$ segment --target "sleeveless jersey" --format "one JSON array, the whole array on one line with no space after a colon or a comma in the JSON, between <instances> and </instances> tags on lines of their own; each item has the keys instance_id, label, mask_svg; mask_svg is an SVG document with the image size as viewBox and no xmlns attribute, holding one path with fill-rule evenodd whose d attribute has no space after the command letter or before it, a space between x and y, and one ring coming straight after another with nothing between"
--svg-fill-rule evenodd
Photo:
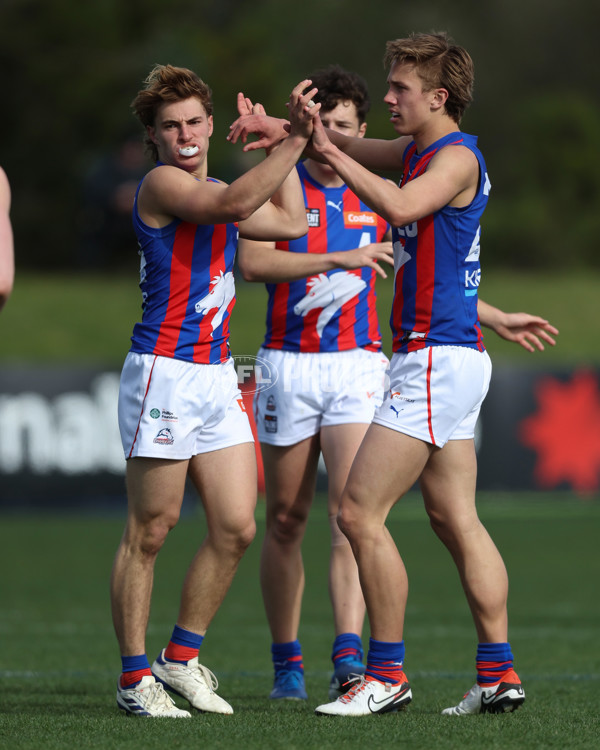
<instances>
[{"instance_id":1,"label":"sleeveless jersey","mask_svg":"<svg viewBox=\"0 0 600 750\"><path fill-rule=\"evenodd\" d=\"M133 211L133 222L140 249L140 288L142 292L142 321L133 327L131 352L153 354L196 363L211 364L222 362L230 358L229 341L229 318L235 303L233 267L237 246L238 230L236 224L196 225L176 219L163 228L151 228L140 219L138 211L138 197L141 181L136 193Z\"/></svg>"},{"instance_id":2,"label":"sleeveless jersey","mask_svg":"<svg viewBox=\"0 0 600 750\"><path fill-rule=\"evenodd\" d=\"M432 157L444 146L461 145L470 149L478 159L480 176L476 195L471 203L464 207L446 207L407 226L392 229L394 247L395 275L394 298L390 320L393 336L393 352L407 352L437 345L465 346L483 351L483 338L477 312L477 293L481 275L480 262L480 220L488 200L490 184L483 156L476 145L478 138L459 132L453 132L436 141L419 155L413 141L404 152L404 171L400 186L424 173Z\"/></svg>"},{"instance_id":3,"label":"sleeveless jersey","mask_svg":"<svg viewBox=\"0 0 600 750\"><path fill-rule=\"evenodd\" d=\"M368 267L348 271L336 269L297 281L266 284L268 295L265 347L300 352L336 352L360 347L370 350L381 350L381 338L376 310L375 271ZM298 163L297 168L303 189L309 229L307 235L295 240L277 243L279 250L300 253L323 253L348 250L381 241L388 230L388 224L378 216L347 187L324 187L311 177L303 163Z\"/></svg>"}]
</instances>

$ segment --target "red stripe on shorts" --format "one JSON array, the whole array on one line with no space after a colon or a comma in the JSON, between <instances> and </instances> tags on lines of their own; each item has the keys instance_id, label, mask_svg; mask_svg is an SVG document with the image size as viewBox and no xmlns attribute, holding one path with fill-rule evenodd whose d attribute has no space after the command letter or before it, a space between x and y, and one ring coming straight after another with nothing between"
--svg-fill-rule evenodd
<instances>
[{"instance_id":1,"label":"red stripe on shorts","mask_svg":"<svg viewBox=\"0 0 600 750\"><path fill-rule=\"evenodd\" d=\"M432 359L433 357L433 347L429 347L427 373L426 379L427 389L427 400L428 426L429 432L433 445L436 444L433 431L432 418L431 386Z\"/></svg>"},{"instance_id":2,"label":"red stripe on shorts","mask_svg":"<svg viewBox=\"0 0 600 750\"><path fill-rule=\"evenodd\" d=\"M153 362L151 370L149 375L140 413L136 430L129 454L127 458L131 458L133 451L137 438L139 431L141 420L143 414L146 397L148 393L153 371L156 361L157 357L155 355Z\"/></svg>"}]
</instances>

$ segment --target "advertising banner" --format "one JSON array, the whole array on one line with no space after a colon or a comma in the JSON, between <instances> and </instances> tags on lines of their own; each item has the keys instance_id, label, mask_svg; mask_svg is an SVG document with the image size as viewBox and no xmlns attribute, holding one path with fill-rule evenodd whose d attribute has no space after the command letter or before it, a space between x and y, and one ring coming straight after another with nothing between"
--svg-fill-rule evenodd
<instances>
[{"instance_id":1,"label":"advertising banner","mask_svg":"<svg viewBox=\"0 0 600 750\"><path fill-rule=\"evenodd\" d=\"M125 496L124 481L125 465L117 423L118 372L89 367L13 367L0 369L0 508L21 509L51 507L55 505L78 507L123 504ZM572 490L590 497L600 489L600 374L594 370L542 371L495 365L489 392L478 423L476 441L479 462L478 489L503 491ZM271 374L253 358L236 358L236 366L246 408L252 422L252 396L257 387L268 387ZM260 492L264 487L260 450L257 444ZM327 486L324 470L320 471L319 488Z\"/></svg>"}]
</instances>

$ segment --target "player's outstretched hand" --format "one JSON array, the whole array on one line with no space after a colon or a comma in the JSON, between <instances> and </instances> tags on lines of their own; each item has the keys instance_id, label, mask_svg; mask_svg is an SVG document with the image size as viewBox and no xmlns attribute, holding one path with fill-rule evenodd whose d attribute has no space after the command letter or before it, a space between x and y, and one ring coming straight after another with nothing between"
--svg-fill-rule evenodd
<instances>
[{"instance_id":1,"label":"player's outstretched hand","mask_svg":"<svg viewBox=\"0 0 600 750\"><path fill-rule=\"evenodd\" d=\"M261 104L255 104L240 91L237 96L237 105L239 116L231 125L227 140L232 143L240 141L244 144L243 151L248 152L260 149L269 150L290 134L292 123L285 119L268 116ZM296 133L309 137L312 131L312 123L320 108L320 104L315 105L311 98L317 91L316 87L304 93L304 89L311 83L306 80L298 84L294 89L287 104L291 120L293 119ZM248 141L250 135L256 136L256 140Z\"/></svg>"},{"instance_id":2,"label":"player's outstretched hand","mask_svg":"<svg viewBox=\"0 0 600 750\"><path fill-rule=\"evenodd\" d=\"M526 313L505 313L502 321L498 322L493 326L493 330L504 339L517 343L528 351L533 352L537 349L543 352L545 343L553 346L557 343L553 337L559 334L559 330L549 323L546 319Z\"/></svg>"},{"instance_id":3,"label":"player's outstretched hand","mask_svg":"<svg viewBox=\"0 0 600 750\"><path fill-rule=\"evenodd\" d=\"M289 134L289 122L284 119L267 116L261 104L253 104L250 99L240 92L237 98L237 105L240 116L231 125L227 140L235 144L239 139L244 145L243 151L248 152L260 149L269 149L278 143ZM247 142L250 135L257 135L257 140Z\"/></svg>"},{"instance_id":4,"label":"player's outstretched hand","mask_svg":"<svg viewBox=\"0 0 600 750\"><path fill-rule=\"evenodd\" d=\"M240 117L254 115L267 115L263 105L259 103L253 103L251 99L247 97L240 91L237 96L237 107Z\"/></svg>"},{"instance_id":5,"label":"player's outstretched hand","mask_svg":"<svg viewBox=\"0 0 600 750\"><path fill-rule=\"evenodd\" d=\"M318 89L313 87L308 89L312 80L306 79L295 86L290 95L287 105L290 118L290 135L299 135L307 139L311 137L313 130L313 122L318 119L318 113L321 107L320 103L316 104L312 98L317 93Z\"/></svg>"},{"instance_id":6,"label":"player's outstretched hand","mask_svg":"<svg viewBox=\"0 0 600 750\"><path fill-rule=\"evenodd\" d=\"M383 261L393 266L394 262L393 255L393 244L389 241L373 243L347 251L334 252L336 265L340 268L351 270L367 266L375 270L377 274L383 278L387 278L387 274L379 262Z\"/></svg>"}]
</instances>

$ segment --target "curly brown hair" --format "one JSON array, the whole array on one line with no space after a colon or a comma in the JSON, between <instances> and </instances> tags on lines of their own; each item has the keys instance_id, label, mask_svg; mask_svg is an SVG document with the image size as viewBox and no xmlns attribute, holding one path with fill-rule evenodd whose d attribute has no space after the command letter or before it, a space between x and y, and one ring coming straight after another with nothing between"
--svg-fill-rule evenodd
<instances>
[{"instance_id":1,"label":"curly brown hair","mask_svg":"<svg viewBox=\"0 0 600 750\"><path fill-rule=\"evenodd\" d=\"M157 112L161 105L168 102L174 102L194 97L200 101L209 117L213 113L212 92L209 86L194 72L186 68L156 64L144 81L144 87L140 90L131 104L134 113L146 129L154 126ZM158 150L147 134L144 142L149 155L154 161L158 161Z\"/></svg>"},{"instance_id":2,"label":"curly brown hair","mask_svg":"<svg viewBox=\"0 0 600 750\"><path fill-rule=\"evenodd\" d=\"M439 88L448 90L448 98L445 104L446 113L454 121L459 124L466 109L473 99L474 71L473 61L465 49L455 44L445 32L439 33L420 33L412 34L408 37L387 42L384 64L388 70L398 63L414 64L417 72L423 83L423 91Z\"/></svg>"},{"instance_id":3,"label":"curly brown hair","mask_svg":"<svg viewBox=\"0 0 600 750\"><path fill-rule=\"evenodd\" d=\"M312 85L320 91L315 95L314 100L321 103L323 112L328 112L334 109L340 101L350 101L354 103L360 124L364 123L370 107L370 101L367 84L363 78L356 73L348 71L338 65L331 65L325 68L319 69L307 77L312 80Z\"/></svg>"}]
</instances>

